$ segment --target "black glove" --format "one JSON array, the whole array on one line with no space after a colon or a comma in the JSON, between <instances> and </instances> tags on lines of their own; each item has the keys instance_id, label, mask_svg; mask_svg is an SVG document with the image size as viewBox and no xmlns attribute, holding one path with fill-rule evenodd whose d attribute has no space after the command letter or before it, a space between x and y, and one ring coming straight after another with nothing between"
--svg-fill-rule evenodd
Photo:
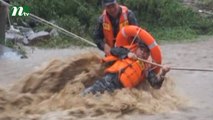
<instances>
[{"instance_id":1,"label":"black glove","mask_svg":"<svg viewBox=\"0 0 213 120\"><path fill-rule=\"evenodd\" d=\"M129 52L130 52L127 48L121 47L114 47L116 48L112 48L110 52L113 56L116 56L120 58L121 59L123 59L127 57Z\"/></svg>"}]
</instances>

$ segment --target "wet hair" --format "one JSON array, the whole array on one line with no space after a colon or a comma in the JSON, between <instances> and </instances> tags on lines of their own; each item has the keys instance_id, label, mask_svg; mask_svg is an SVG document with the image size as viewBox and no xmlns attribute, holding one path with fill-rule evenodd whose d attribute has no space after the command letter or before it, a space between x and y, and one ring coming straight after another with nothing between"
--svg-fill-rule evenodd
<instances>
[{"instance_id":1,"label":"wet hair","mask_svg":"<svg viewBox=\"0 0 213 120\"><path fill-rule=\"evenodd\" d=\"M146 44L139 38L137 37L135 41L134 40L134 44L138 44L136 45L143 50L147 51L145 52L150 52L150 50Z\"/></svg>"}]
</instances>

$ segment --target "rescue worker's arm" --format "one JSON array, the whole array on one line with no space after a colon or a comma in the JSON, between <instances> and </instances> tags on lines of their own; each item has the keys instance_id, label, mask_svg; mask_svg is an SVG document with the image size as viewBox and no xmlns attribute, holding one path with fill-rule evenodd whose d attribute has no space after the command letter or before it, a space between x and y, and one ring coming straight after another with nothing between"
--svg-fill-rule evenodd
<instances>
[{"instance_id":1,"label":"rescue worker's arm","mask_svg":"<svg viewBox=\"0 0 213 120\"><path fill-rule=\"evenodd\" d=\"M164 79L166 74L170 71L170 67L166 65L163 65L161 74L160 75L160 79Z\"/></svg>"},{"instance_id":2,"label":"rescue worker's arm","mask_svg":"<svg viewBox=\"0 0 213 120\"><path fill-rule=\"evenodd\" d=\"M128 57L128 53L130 52L129 49L122 47L115 47L110 50L111 55L115 56L121 59L123 59L127 57Z\"/></svg>"},{"instance_id":3,"label":"rescue worker's arm","mask_svg":"<svg viewBox=\"0 0 213 120\"><path fill-rule=\"evenodd\" d=\"M121 59L127 58L127 57L132 59L137 60L138 58L136 54L131 52L130 51L129 49L122 47L114 47L116 48L112 48L110 51L111 55L118 57Z\"/></svg>"},{"instance_id":4,"label":"rescue worker's arm","mask_svg":"<svg viewBox=\"0 0 213 120\"><path fill-rule=\"evenodd\" d=\"M157 74L153 71L149 71L148 74L147 78L151 86L156 89L160 89L162 85L165 78L166 73L168 73L170 69L170 67L166 65L165 64L162 68L162 72L158 75L155 75Z\"/></svg>"},{"instance_id":5,"label":"rescue worker's arm","mask_svg":"<svg viewBox=\"0 0 213 120\"><path fill-rule=\"evenodd\" d=\"M138 22L136 18L134 13L130 10L128 10L128 20L130 25L138 25Z\"/></svg>"},{"instance_id":6,"label":"rescue worker's arm","mask_svg":"<svg viewBox=\"0 0 213 120\"><path fill-rule=\"evenodd\" d=\"M98 19L95 29L93 34L94 40L95 43L100 50L104 51L104 43L105 45L104 40L103 28L102 24L103 18L101 15Z\"/></svg>"}]
</instances>

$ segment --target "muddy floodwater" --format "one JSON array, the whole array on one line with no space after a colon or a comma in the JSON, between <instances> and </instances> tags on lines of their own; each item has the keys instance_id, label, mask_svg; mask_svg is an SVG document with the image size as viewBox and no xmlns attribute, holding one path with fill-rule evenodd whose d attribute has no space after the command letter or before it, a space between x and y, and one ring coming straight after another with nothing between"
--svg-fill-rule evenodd
<instances>
[{"instance_id":1,"label":"muddy floodwater","mask_svg":"<svg viewBox=\"0 0 213 120\"><path fill-rule=\"evenodd\" d=\"M144 82L138 89L126 89L118 90L111 94L107 93L100 95L92 96L94 95L81 96L80 94L84 88L92 84L93 82L101 77L103 69L99 59L102 55L96 48L83 48L72 47L65 49L40 49L28 50L28 59L13 59L10 57L4 58L0 58L0 120L70 120L81 119L85 120L92 119L105 119L114 120L114 119L139 120L213 120L213 73L209 72L185 71L171 71L165 81L162 88L159 90L155 90L150 87L148 83ZM162 48L164 63L175 66L186 67L213 68L213 37L207 37L196 42L176 44L177 43L167 44L163 44Z\"/></svg>"}]
</instances>

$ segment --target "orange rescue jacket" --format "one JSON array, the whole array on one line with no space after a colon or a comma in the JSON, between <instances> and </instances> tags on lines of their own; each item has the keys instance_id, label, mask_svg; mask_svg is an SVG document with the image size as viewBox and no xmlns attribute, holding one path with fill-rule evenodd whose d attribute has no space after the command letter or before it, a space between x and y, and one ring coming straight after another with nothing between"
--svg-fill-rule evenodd
<instances>
[{"instance_id":1,"label":"orange rescue jacket","mask_svg":"<svg viewBox=\"0 0 213 120\"><path fill-rule=\"evenodd\" d=\"M109 62L114 61L113 65L105 69L105 73L118 73L119 75L119 79L123 86L127 88L131 88L135 87L141 83L145 78L145 65L144 63L137 60L129 59L131 58L120 59L114 56L110 55L103 59L104 62Z\"/></svg>"},{"instance_id":2,"label":"orange rescue jacket","mask_svg":"<svg viewBox=\"0 0 213 120\"><path fill-rule=\"evenodd\" d=\"M102 15L103 15L103 34L104 32L105 43L107 43L110 47L114 47L115 41L115 37L117 36L114 36L113 32L113 28L110 20L108 15L107 14L105 9ZM128 15L128 8L124 6L119 6L122 8L122 12L120 17L119 26L119 30L121 30L121 28L127 25L129 25L128 18L127 13Z\"/></svg>"}]
</instances>

